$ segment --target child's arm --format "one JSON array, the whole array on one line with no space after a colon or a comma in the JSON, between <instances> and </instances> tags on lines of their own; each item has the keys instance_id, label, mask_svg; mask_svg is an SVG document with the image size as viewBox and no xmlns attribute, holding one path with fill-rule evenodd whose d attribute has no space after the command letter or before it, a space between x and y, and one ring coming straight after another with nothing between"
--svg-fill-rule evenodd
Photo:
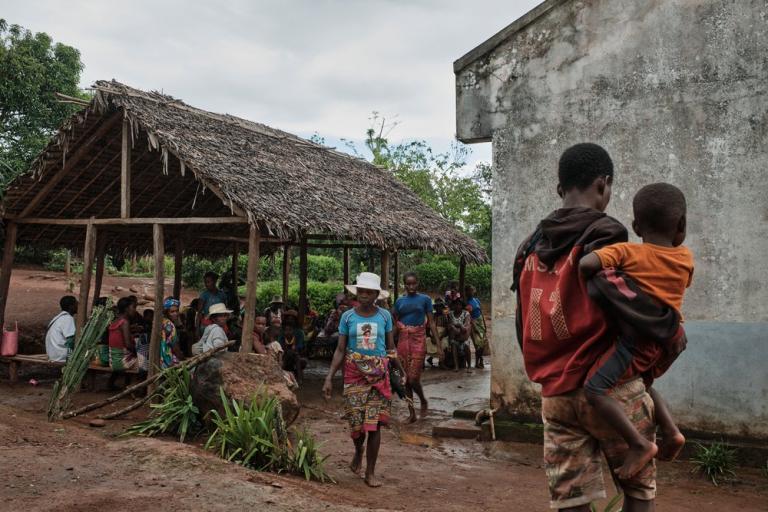
<instances>
[{"instance_id":1,"label":"child's arm","mask_svg":"<svg viewBox=\"0 0 768 512\"><path fill-rule=\"evenodd\" d=\"M602 269L602 264L600 259L596 253L592 252L580 258L579 265L579 269L580 275L585 278L589 278L591 277Z\"/></svg>"}]
</instances>

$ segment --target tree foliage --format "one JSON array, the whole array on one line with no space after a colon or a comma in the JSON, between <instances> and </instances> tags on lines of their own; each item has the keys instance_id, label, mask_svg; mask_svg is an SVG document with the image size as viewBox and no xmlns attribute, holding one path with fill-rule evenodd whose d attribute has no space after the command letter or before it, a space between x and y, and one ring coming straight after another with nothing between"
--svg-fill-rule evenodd
<instances>
[{"instance_id":1,"label":"tree foliage","mask_svg":"<svg viewBox=\"0 0 768 512\"><path fill-rule=\"evenodd\" d=\"M47 33L34 33L17 25L10 25L0 18L0 196L10 180L27 169L32 160L45 146L51 136L61 123L78 108L71 104L59 103L53 94L57 92L73 96L83 97L78 85L83 67L78 49L61 43L54 43Z\"/></svg>"},{"instance_id":2,"label":"tree foliage","mask_svg":"<svg viewBox=\"0 0 768 512\"><path fill-rule=\"evenodd\" d=\"M473 172L467 172L466 165L471 151L466 145L456 142L445 153L436 153L425 140L404 141L396 144L389 141L389 135L398 124L389 122L375 111L371 118L371 125L366 133L365 145L371 154L372 163L389 170L421 198L429 206L450 222L474 238L490 253L491 243L491 210L490 206L491 166L486 163L479 163ZM349 148L359 155L353 143L347 142Z\"/></svg>"}]
</instances>

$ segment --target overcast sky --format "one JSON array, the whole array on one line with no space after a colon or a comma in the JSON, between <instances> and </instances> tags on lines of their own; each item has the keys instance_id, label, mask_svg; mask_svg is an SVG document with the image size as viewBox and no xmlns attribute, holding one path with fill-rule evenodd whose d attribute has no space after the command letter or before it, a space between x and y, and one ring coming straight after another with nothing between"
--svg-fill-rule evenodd
<instances>
[{"instance_id":1,"label":"overcast sky","mask_svg":"<svg viewBox=\"0 0 768 512\"><path fill-rule=\"evenodd\" d=\"M341 138L361 140L372 110L400 122L389 137L395 141L426 138L439 151L447 149L455 134L455 106L452 62L534 7L540 0L305 0L154 1L4 0L0 17L80 49L85 67L81 84L86 87L98 79L116 79L138 88L161 90L190 104L212 111L230 113L305 136L318 132L333 146ZM490 160L490 144L473 145L472 161Z\"/></svg>"}]
</instances>

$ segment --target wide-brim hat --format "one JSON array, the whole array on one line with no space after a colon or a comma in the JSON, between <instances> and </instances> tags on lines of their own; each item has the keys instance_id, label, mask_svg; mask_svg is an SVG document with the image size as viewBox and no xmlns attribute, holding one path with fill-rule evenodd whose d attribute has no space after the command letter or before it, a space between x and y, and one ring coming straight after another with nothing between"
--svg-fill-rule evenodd
<instances>
[{"instance_id":1,"label":"wide-brim hat","mask_svg":"<svg viewBox=\"0 0 768 512\"><path fill-rule=\"evenodd\" d=\"M349 284L344 286L351 294L356 295L358 288L379 291L379 297L377 298L385 299L389 297L389 292L381 288L381 279L379 275L368 272L362 272L357 277L356 284Z\"/></svg>"},{"instance_id":2,"label":"wide-brim hat","mask_svg":"<svg viewBox=\"0 0 768 512\"><path fill-rule=\"evenodd\" d=\"M217 303L210 306L208 314L209 317L219 314L231 314L233 311L227 308L225 304L221 303Z\"/></svg>"},{"instance_id":3,"label":"wide-brim hat","mask_svg":"<svg viewBox=\"0 0 768 512\"><path fill-rule=\"evenodd\" d=\"M270 304L284 304L283 297L279 295L274 295L276 296L273 296L271 301Z\"/></svg>"}]
</instances>

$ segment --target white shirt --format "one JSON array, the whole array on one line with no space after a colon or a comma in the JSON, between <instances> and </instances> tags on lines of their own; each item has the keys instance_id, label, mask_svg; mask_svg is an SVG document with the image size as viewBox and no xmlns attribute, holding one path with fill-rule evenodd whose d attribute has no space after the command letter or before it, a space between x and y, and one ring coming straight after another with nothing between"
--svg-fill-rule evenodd
<instances>
[{"instance_id":1,"label":"white shirt","mask_svg":"<svg viewBox=\"0 0 768 512\"><path fill-rule=\"evenodd\" d=\"M227 336L223 328L216 324L212 324L207 326L200 340L192 346L192 352L196 355L220 347L228 342Z\"/></svg>"},{"instance_id":2,"label":"white shirt","mask_svg":"<svg viewBox=\"0 0 768 512\"><path fill-rule=\"evenodd\" d=\"M66 362L67 358L69 354L69 350L66 345L68 338L74 336L76 332L75 320L73 316L66 311L62 311L57 316L53 318L49 324L45 339L46 345L46 352L50 361Z\"/></svg>"}]
</instances>

